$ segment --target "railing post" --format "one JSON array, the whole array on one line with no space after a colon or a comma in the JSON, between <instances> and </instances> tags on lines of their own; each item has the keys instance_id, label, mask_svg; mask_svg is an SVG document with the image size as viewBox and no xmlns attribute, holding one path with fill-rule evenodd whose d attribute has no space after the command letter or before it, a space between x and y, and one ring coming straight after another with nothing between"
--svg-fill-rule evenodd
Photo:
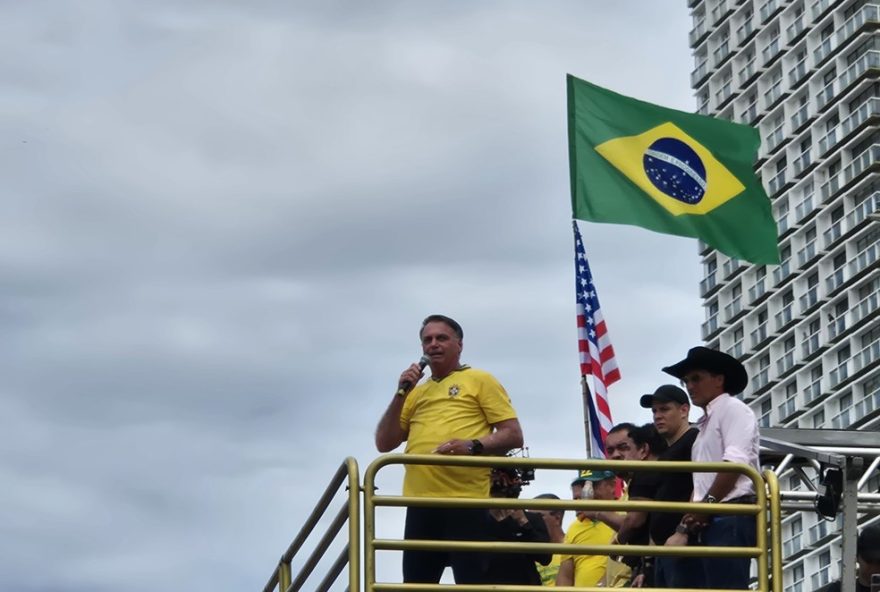
<instances>
[{"instance_id":1,"label":"railing post","mask_svg":"<svg viewBox=\"0 0 880 592\"><path fill-rule=\"evenodd\" d=\"M279 592L286 592L291 583L291 564L287 562L283 559L279 562L278 570L279 580Z\"/></svg>"}]
</instances>

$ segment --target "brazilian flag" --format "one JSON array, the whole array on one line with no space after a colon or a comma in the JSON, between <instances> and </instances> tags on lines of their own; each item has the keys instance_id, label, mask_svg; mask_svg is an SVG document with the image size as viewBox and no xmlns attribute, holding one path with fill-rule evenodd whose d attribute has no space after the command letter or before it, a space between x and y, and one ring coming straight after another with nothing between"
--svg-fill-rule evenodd
<instances>
[{"instance_id":1,"label":"brazilian flag","mask_svg":"<svg viewBox=\"0 0 880 592\"><path fill-rule=\"evenodd\" d=\"M662 107L621 95L569 75L567 76L570 168L573 215L576 219L641 226L658 232L698 238L731 257L761 264L779 264L777 227L771 211L770 202L753 169L760 141L758 132L751 127Z\"/></svg>"}]
</instances>

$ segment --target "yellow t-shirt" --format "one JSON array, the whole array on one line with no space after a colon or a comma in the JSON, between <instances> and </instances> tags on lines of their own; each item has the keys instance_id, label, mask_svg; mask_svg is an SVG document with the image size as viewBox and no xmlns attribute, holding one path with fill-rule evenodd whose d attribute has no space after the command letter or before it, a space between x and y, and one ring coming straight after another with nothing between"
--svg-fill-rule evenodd
<instances>
[{"instance_id":1,"label":"yellow t-shirt","mask_svg":"<svg viewBox=\"0 0 880 592\"><path fill-rule=\"evenodd\" d=\"M517 417L505 390L493 376L484 371L464 366L438 381L431 379L415 387L407 397L401 410L400 423L403 430L408 432L406 454L432 454L439 444L451 439L478 439L491 433L493 424ZM403 496L444 497L488 497L490 468L473 468L418 465L406 465Z\"/></svg>"},{"instance_id":2,"label":"yellow t-shirt","mask_svg":"<svg viewBox=\"0 0 880 592\"><path fill-rule=\"evenodd\" d=\"M566 533L564 543L569 544L592 545L603 545L610 544L615 534L614 530L602 522L588 519L582 521L578 519L571 525ZM593 587L602 582L605 575L608 557L604 555L563 555L561 560L574 559L574 585L580 587Z\"/></svg>"},{"instance_id":3,"label":"yellow t-shirt","mask_svg":"<svg viewBox=\"0 0 880 592\"><path fill-rule=\"evenodd\" d=\"M547 566L536 563L536 568L541 578L542 586L550 586L555 587L556 580L562 561L562 555L554 554L549 564Z\"/></svg>"}]
</instances>

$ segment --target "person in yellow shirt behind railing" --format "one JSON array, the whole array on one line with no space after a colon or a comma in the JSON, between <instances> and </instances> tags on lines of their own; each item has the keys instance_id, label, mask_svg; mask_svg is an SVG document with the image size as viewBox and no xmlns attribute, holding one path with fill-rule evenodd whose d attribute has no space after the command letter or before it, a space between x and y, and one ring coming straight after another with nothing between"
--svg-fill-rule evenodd
<instances>
[{"instance_id":1,"label":"person in yellow shirt behind railing","mask_svg":"<svg viewBox=\"0 0 880 592\"><path fill-rule=\"evenodd\" d=\"M562 555L559 572L556 581L556 586L594 587L603 583L608 562L608 557L604 555ZM615 500L616 475L611 471L597 471L583 470L571 484L573 499ZM601 521L592 519L582 512L578 512L576 521L569 527L564 540L565 544L588 545L605 545L610 544L615 534L614 530Z\"/></svg>"}]
</instances>

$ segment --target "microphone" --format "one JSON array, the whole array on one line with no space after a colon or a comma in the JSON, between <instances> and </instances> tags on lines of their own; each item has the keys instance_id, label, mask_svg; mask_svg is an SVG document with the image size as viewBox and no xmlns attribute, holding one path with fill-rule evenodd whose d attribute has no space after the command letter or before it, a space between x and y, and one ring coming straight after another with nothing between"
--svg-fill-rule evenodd
<instances>
[{"instance_id":1,"label":"microphone","mask_svg":"<svg viewBox=\"0 0 880 592\"><path fill-rule=\"evenodd\" d=\"M397 393L401 397L405 395L413 386L412 382L405 380L400 383ZM423 355L420 359L418 363L420 370L423 371L425 367L429 365L430 359L427 355Z\"/></svg>"}]
</instances>

